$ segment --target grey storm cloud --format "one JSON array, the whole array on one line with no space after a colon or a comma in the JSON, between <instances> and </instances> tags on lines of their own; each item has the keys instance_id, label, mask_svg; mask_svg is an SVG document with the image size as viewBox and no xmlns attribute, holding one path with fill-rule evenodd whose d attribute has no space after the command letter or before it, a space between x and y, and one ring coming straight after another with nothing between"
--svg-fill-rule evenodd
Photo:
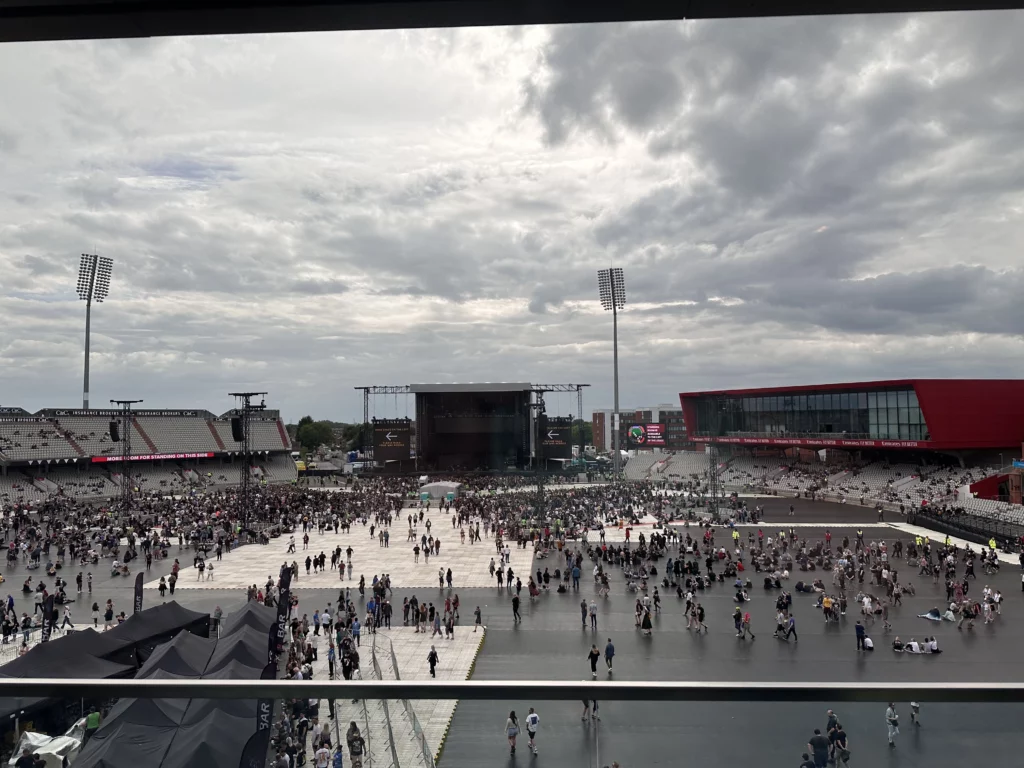
<instances>
[{"instance_id":1,"label":"grey storm cloud","mask_svg":"<svg viewBox=\"0 0 1024 768\"><path fill-rule=\"evenodd\" d=\"M155 406L230 407L224 393L243 385L266 389L285 415L355 418L362 412L357 384L510 379L589 381L587 408L610 402L610 318L597 303L596 270L613 264L626 270L627 308L619 315L624 404L671 402L680 390L901 376L1013 375L1024 344L1023 275L1017 244L1024 238L1024 13L1000 12L182 39L0 46L0 327L0 402L34 408L75 403L80 385L83 305L72 292L79 253L98 252L115 259L111 297L93 313L93 388L101 397L137 393ZM379 407L401 412L406 404L396 399Z\"/></svg>"}]
</instances>

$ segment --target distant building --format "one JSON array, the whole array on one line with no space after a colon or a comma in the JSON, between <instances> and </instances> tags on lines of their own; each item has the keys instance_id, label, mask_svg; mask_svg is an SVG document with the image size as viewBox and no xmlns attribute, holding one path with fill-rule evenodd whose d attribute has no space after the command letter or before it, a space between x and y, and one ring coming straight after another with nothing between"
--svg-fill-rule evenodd
<instances>
[{"instance_id":1,"label":"distant building","mask_svg":"<svg viewBox=\"0 0 1024 768\"><path fill-rule=\"evenodd\" d=\"M971 451L1018 450L1024 440L1024 380L946 379L912 379L682 393L679 398L694 440L699 443L819 448L939 451L962 456Z\"/></svg>"}]
</instances>

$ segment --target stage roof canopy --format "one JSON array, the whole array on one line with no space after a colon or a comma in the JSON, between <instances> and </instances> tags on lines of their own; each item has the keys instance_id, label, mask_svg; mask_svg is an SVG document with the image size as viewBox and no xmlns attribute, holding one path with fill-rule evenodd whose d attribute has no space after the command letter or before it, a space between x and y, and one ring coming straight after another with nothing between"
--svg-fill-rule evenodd
<instances>
[{"instance_id":1,"label":"stage roof canopy","mask_svg":"<svg viewBox=\"0 0 1024 768\"><path fill-rule=\"evenodd\" d=\"M529 383L480 382L476 383L423 384L410 384L411 393L468 393L509 392L530 391L533 386Z\"/></svg>"}]
</instances>

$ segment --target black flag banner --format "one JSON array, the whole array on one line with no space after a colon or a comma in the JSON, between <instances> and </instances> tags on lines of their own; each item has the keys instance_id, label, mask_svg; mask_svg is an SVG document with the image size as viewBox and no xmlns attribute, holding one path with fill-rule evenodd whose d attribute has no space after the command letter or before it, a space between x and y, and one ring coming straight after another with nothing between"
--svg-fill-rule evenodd
<instances>
[{"instance_id":1,"label":"black flag banner","mask_svg":"<svg viewBox=\"0 0 1024 768\"><path fill-rule=\"evenodd\" d=\"M56 621L54 602L54 597L51 593L46 599L43 606L43 615L40 642L47 642L50 640Z\"/></svg>"},{"instance_id":2,"label":"black flag banner","mask_svg":"<svg viewBox=\"0 0 1024 768\"><path fill-rule=\"evenodd\" d=\"M246 743L242 753L239 768L264 768L267 762L273 718L273 708L274 700L261 698L257 701L256 724L257 728L255 732ZM274 680L277 676L277 663L272 661L265 666L261 676L261 680Z\"/></svg>"},{"instance_id":3,"label":"black flag banner","mask_svg":"<svg viewBox=\"0 0 1024 768\"><path fill-rule=\"evenodd\" d=\"M141 570L136 576L134 588L134 613L138 613L142 611L143 601L143 588L144 574Z\"/></svg>"},{"instance_id":4,"label":"black flag banner","mask_svg":"<svg viewBox=\"0 0 1024 768\"><path fill-rule=\"evenodd\" d=\"M288 617L290 609L290 587L292 572L291 567L283 567L279 579L279 589L276 622L272 625L269 641L268 661L276 663L277 659L284 651L286 643L288 624Z\"/></svg>"}]
</instances>

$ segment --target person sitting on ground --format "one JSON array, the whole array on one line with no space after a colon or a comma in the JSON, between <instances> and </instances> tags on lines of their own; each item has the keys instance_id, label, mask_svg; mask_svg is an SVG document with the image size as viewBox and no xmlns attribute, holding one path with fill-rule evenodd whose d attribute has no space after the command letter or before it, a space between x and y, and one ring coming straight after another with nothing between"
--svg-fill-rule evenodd
<instances>
[{"instance_id":1,"label":"person sitting on ground","mask_svg":"<svg viewBox=\"0 0 1024 768\"><path fill-rule=\"evenodd\" d=\"M903 643L897 635L892 644L893 651L900 652L904 652L905 648Z\"/></svg>"},{"instance_id":2,"label":"person sitting on ground","mask_svg":"<svg viewBox=\"0 0 1024 768\"><path fill-rule=\"evenodd\" d=\"M906 653L918 654L922 653L921 647L919 643L912 637L911 640L907 642L904 649Z\"/></svg>"}]
</instances>

